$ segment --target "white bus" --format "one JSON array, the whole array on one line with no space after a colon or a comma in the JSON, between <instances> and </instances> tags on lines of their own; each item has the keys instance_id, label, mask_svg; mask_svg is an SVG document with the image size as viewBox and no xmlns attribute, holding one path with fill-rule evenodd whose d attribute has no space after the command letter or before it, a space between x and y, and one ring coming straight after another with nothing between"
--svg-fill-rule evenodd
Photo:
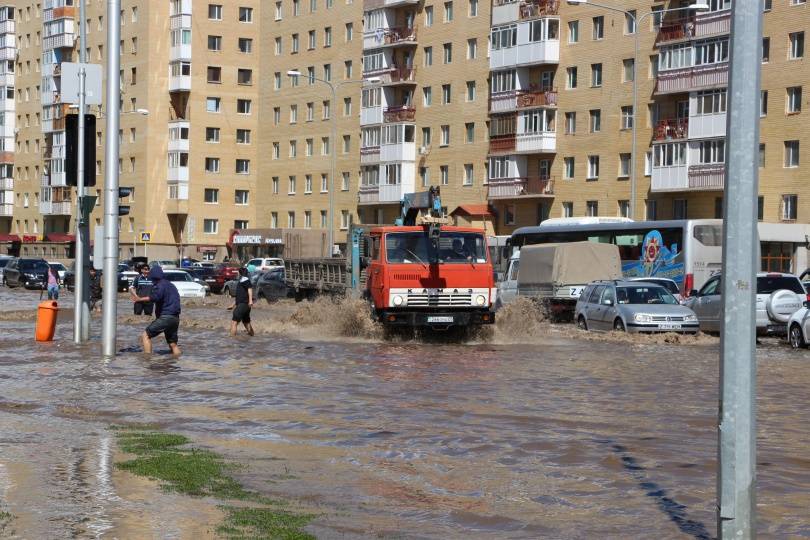
<instances>
[{"instance_id":1,"label":"white bus","mask_svg":"<svg viewBox=\"0 0 810 540\"><path fill-rule=\"evenodd\" d=\"M721 219L697 219L693 220L649 221L614 223L554 223L518 228L511 237L512 249L531 244L588 241L616 244L619 248L625 277L666 277L674 280L685 295L695 289L699 289L712 273L721 268L723 231ZM807 246L810 242L810 225L796 224L773 224L759 223L761 270L800 273L807 268Z\"/></svg>"}]
</instances>

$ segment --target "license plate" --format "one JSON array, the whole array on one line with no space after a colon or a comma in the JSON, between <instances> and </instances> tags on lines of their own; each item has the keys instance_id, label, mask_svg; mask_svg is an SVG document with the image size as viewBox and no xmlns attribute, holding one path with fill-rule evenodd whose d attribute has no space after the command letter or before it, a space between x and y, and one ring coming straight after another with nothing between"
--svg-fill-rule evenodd
<instances>
[{"instance_id":1,"label":"license plate","mask_svg":"<svg viewBox=\"0 0 810 540\"><path fill-rule=\"evenodd\" d=\"M659 328L663 330L679 330L683 327L682 326L681 324L661 324L660 323Z\"/></svg>"},{"instance_id":2,"label":"license plate","mask_svg":"<svg viewBox=\"0 0 810 540\"><path fill-rule=\"evenodd\" d=\"M569 290L569 295L572 297L577 297L581 296L582 290L583 292L584 287L570 287Z\"/></svg>"},{"instance_id":3,"label":"license plate","mask_svg":"<svg viewBox=\"0 0 810 540\"><path fill-rule=\"evenodd\" d=\"M427 316L427 323L453 323L454 320L452 316Z\"/></svg>"}]
</instances>

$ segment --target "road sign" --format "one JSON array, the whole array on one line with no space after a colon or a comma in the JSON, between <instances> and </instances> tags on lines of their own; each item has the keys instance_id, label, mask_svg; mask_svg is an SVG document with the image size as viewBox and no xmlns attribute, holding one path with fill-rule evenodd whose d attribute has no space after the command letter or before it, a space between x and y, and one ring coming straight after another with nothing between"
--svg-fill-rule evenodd
<instances>
[{"instance_id":1,"label":"road sign","mask_svg":"<svg viewBox=\"0 0 810 540\"><path fill-rule=\"evenodd\" d=\"M101 105L102 93L102 66L97 64L62 62L61 67L61 83L62 103L79 104L79 78L80 68L84 66L85 72L85 101L87 105Z\"/></svg>"},{"instance_id":2,"label":"road sign","mask_svg":"<svg viewBox=\"0 0 810 540\"><path fill-rule=\"evenodd\" d=\"M140 235L140 242L144 243L151 242L151 232L141 232Z\"/></svg>"}]
</instances>

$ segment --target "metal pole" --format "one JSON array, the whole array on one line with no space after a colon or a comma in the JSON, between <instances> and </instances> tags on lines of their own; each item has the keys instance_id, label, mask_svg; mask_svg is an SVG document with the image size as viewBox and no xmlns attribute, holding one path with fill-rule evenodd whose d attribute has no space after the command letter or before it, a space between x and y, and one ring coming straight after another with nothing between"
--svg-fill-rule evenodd
<instances>
[{"instance_id":1,"label":"metal pole","mask_svg":"<svg viewBox=\"0 0 810 540\"><path fill-rule=\"evenodd\" d=\"M755 296L758 249L757 218L760 75L762 36L762 6L760 0L735 0L732 6L730 44L730 68L728 92L724 219L722 301L724 318L721 337L720 398L718 417L718 538L746 540L755 537L756 428L755 419L756 359L755 326Z\"/></svg>"},{"instance_id":2,"label":"metal pole","mask_svg":"<svg viewBox=\"0 0 810 540\"><path fill-rule=\"evenodd\" d=\"M85 194L84 177L84 151L86 84L86 73L83 66L86 61L86 33L85 0L79 0L80 32L80 50L79 57L81 66L79 72L79 106L77 155L77 195L76 208L74 270L74 342L79 344L89 339L89 307L87 295L87 276L86 267L87 259L85 251L88 239L87 226L83 218L82 200Z\"/></svg>"},{"instance_id":3,"label":"metal pole","mask_svg":"<svg viewBox=\"0 0 810 540\"><path fill-rule=\"evenodd\" d=\"M117 272L119 241L118 219L119 207L119 187L118 166L119 152L118 139L120 103L120 42L120 12L121 0L107 0L107 41L106 100L105 155L104 240L103 286L102 309L103 313L102 330L102 353L105 358L114 357L116 348Z\"/></svg>"},{"instance_id":4,"label":"metal pole","mask_svg":"<svg viewBox=\"0 0 810 540\"><path fill-rule=\"evenodd\" d=\"M329 252L326 256L330 257L333 255L334 237L334 190L335 178L337 167L337 116L336 87L330 82L325 80L331 89L332 101L330 108L331 120L331 136L332 140L330 145L331 159L331 171L329 185L329 212L328 247Z\"/></svg>"}]
</instances>

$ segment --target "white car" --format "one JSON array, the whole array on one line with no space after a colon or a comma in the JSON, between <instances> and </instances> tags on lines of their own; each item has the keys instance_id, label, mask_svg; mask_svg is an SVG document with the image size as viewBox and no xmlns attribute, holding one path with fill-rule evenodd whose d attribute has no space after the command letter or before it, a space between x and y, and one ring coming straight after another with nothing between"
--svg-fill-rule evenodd
<instances>
[{"instance_id":1,"label":"white car","mask_svg":"<svg viewBox=\"0 0 810 540\"><path fill-rule=\"evenodd\" d=\"M48 265L55 269L57 272L60 283L63 283L67 269L62 263L56 262L48 262Z\"/></svg>"},{"instance_id":2,"label":"white car","mask_svg":"<svg viewBox=\"0 0 810 540\"><path fill-rule=\"evenodd\" d=\"M678 300L679 304L684 301L677 283L673 280L668 278L654 277L635 277L637 278L632 278L628 281L641 281L658 285L663 287Z\"/></svg>"},{"instance_id":3,"label":"white car","mask_svg":"<svg viewBox=\"0 0 810 540\"><path fill-rule=\"evenodd\" d=\"M255 266L257 272L265 272L278 269L284 269L284 260L280 258L256 258L250 260L246 263L246 267L251 265Z\"/></svg>"},{"instance_id":4,"label":"white car","mask_svg":"<svg viewBox=\"0 0 810 540\"><path fill-rule=\"evenodd\" d=\"M172 282L176 287L181 298L204 298L206 295L205 287L195 282L188 272L180 270L164 270L164 278Z\"/></svg>"},{"instance_id":5,"label":"white car","mask_svg":"<svg viewBox=\"0 0 810 540\"><path fill-rule=\"evenodd\" d=\"M808 309L810 302L805 301L802 308L795 312L788 321L787 326L787 334L789 343L793 349L801 349L807 347L810 342L810 309Z\"/></svg>"}]
</instances>

